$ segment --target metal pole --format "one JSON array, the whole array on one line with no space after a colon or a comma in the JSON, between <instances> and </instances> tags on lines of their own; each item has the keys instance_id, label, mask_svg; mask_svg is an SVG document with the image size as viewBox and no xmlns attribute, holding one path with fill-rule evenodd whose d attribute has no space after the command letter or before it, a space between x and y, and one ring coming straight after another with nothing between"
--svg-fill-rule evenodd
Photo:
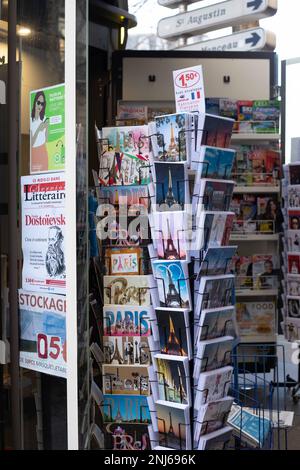
<instances>
[{"instance_id":1,"label":"metal pole","mask_svg":"<svg viewBox=\"0 0 300 470\"><path fill-rule=\"evenodd\" d=\"M13 448L16 450L21 450L20 399L19 353L18 301L18 235L17 216L18 212L17 195L18 182L17 159L17 149L18 117L17 113L18 85L18 74L16 57L17 41L16 31L17 19L17 0L10 0L8 11L8 90L9 120L8 139L9 143L8 148L9 176L9 300L10 322L10 361L11 383L11 400Z\"/></svg>"}]
</instances>

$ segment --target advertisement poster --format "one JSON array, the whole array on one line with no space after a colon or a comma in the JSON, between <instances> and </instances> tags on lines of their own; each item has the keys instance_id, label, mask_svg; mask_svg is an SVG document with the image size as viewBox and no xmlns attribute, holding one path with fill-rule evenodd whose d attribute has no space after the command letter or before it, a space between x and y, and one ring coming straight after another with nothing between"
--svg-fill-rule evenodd
<instances>
[{"instance_id":1,"label":"advertisement poster","mask_svg":"<svg viewBox=\"0 0 300 470\"><path fill-rule=\"evenodd\" d=\"M66 225L65 217L65 173L61 172L48 175L36 175L21 177L22 219L22 245L23 255L22 288L29 291L61 294L65 294L66 279L65 249L64 245Z\"/></svg>"},{"instance_id":2,"label":"advertisement poster","mask_svg":"<svg viewBox=\"0 0 300 470\"><path fill-rule=\"evenodd\" d=\"M203 73L202 65L192 67L179 70L173 72L173 79L175 92L176 108L176 113L192 113L194 112L205 113L205 97Z\"/></svg>"},{"instance_id":3,"label":"advertisement poster","mask_svg":"<svg viewBox=\"0 0 300 470\"><path fill-rule=\"evenodd\" d=\"M20 367L55 376L66 378L67 371L66 356L66 300L64 296L48 294L37 294L19 290L19 307L20 329Z\"/></svg>"},{"instance_id":4,"label":"advertisement poster","mask_svg":"<svg viewBox=\"0 0 300 470\"><path fill-rule=\"evenodd\" d=\"M65 85L61 84L55 86L33 91L30 92L30 174L54 171L60 171L65 169Z\"/></svg>"}]
</instances>

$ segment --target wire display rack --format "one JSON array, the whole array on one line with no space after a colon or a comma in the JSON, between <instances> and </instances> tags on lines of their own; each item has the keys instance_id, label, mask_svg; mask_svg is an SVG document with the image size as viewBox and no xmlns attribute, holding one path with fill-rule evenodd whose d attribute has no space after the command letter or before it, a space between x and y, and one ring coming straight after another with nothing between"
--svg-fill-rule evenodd
<instances>
[{"instance_id":1,"label":"wire display rack","mask_svg":"<svg viewBox=\"0 0 300 470\"><path fill-rule=\"evenodd\" d=\"M234 431L234 437L227 448L239 450L247 449L288 450L288 429L281 421L281 411L285 411L287 406L287 394L288 386L286 382L285 359L285 353L284 346L272 343L262 344L241 344L235 347L232 354L232 359L234 370L230 394L234 397L235 403L240 409L240 429ZM257 416L258 426L256 430L257 436L257 443L249 443L246 433L246 429L243 429L243 414L247 411ZM270 427L267 437L265 427L266 423L270 423Z\"/></svg>"}]
</instances>

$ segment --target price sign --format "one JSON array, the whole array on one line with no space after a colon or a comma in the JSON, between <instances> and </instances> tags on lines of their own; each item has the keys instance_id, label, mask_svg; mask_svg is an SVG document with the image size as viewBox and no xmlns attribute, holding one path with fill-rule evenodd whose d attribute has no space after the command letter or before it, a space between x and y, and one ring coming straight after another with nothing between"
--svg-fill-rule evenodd
<instances>
[{"instance_id":1,"label":"price sign","mask_svg":"<svg viewBox=\"0 0 300 470\"><path fill-rule=\"evenodd\" d=\"M176 113L185 112L198 112L205 113L205 97L203 77L203 70L201 65L197 66L175 71L173 73L173 77L175 93L176 107Z\"/></svg>"},{"instance_id":2,"label":"price sign","mask_svg":"<svg viewBox=\"0 0 300 470\"><path fill-rule=\"evenodd\" d=\"M67 374L67 364L66 321L66 298L60 295L31 293L31 292L20 290L19 295L20 335L20 366L24 368L55 376L66 378Z\"/></svg>"}]
</instances>

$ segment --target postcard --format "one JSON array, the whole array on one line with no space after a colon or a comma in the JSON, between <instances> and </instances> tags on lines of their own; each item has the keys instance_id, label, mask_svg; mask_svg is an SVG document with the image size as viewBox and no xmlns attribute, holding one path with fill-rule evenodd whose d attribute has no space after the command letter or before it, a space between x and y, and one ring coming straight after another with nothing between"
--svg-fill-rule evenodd
<instances>
[{"instance_id":1,"label":"postcard","mask_svg":"<svg viewBox=\"0 0 300 470\"><path fill-rule=\"evenodd\" d=\"M198 411L194 431L194 441L198 443L200 436L204 435L209 434L220 429L225 425L234 400L232 397L226 397L218 401L214 401L200 407Z\"/></svg>"},{"instance_id":2,"label":"postcard","mask_svg":"<svg viewBox=\"0 0 300 470\"><path fill-rule=\"evenodd\" d=\"M226 450L226 446L227 446L231 438L232 432L232 427L228 426L223 427L223 428L209 434L205 435L200 438L198 446L198 450Z\"/></svg>"},{"instance_id":3,"label":"postcard","mask_svg":"<svg viewBox=\"0 0 300 470\"><path fill-rule=\"evenodd\" d=\"M157 116L155 119L155 125L156 135L152 137L152 148L154 160L168 162L179 162L183 161L186 162L190 161L191 139L192 139L191 128L191 115L184 113L173 114L161 116Z\"/></svg>"},{"instance_id":4,"label":"postcard","mask_svg":"<svg viewBox=\"0 0 300 470\"><path fill-rule=\"evenodd\" d=\"M292 253L300 253L300 230L287 230L287 250Z\"/></svg>"},{"instance_id":5,"label":"postcard","mask_svg":"<svg viewBox=\"0 0 300 470\"><path fill-rule=\"evenodd\" d=\"M130 365L111 365L103 364L103 389L104 394L119 395L150 395L150 386L148 376L148 370L147 366L137 365L132 366Z\"/></svg>"},{"instance_id":6,"label":"postcard","mask_svg":"<svg viewBox=\"0 0 300 470\"><path fill-rule=\"evenodd\" d=\"M137 247L135 248L128 247L120 248L110 248L106 249L105 253L105 257L106 273L109 275L127 276L130 275L147 274L145 259L145 253L142 248Z\"/></svg>"},{"instance_id":7,"label":"postcard","mask_svg":"<svg viewBox=\"0 0 300 470\"><path fill-rule=\"evenodd\" d=\"M100 199L99 203L113 205L118 212L123 207L125 212L126 207L126 214L128 211L128 216L135 216L139 211L140 213L144 210L147 211L149 207L149 201L148 190L146 186L123 186L125 187L118 186L117 188L113 187L101 187L99 194Z\"/></svg>"},{"instance_id":8,"label":"postcard","mask_svg":"<svg viewBox=\"0 0 300 470\"><path fill-rule=\"evenodd\" d=\"M197 276L199 278L202 276L207 276L227 274L230 272L233 257L237 251L238 246L229 246L227 247L209 248L205 253L202 261L198 263L200 266ZM198 269L198 266L195 268Z\"/></svg>"},{"instance_id":9,"label":"postcard","mask_svg":"<svg viewBox=\"0 0 300 470\"><path fill-rule=\"evenodd\" d=\"M152 238L157 250L158 258L168 260L185 260L189 259L188 251L192 225L192 217L189 218L186 212L157 212L150 215L150 226L152 221L153 226L152 229Z\"/></svg>"},{"instance_id":10,"label":"postcard","mask_svg":"<svg viewBox=\"0 0 300 470\"><path fill-rule=\"evenodd\" d=\"M191 391L189 375L189 361L187 357L183 357L161 354L155 354L154 359L154 369L156 373L156 378L158 386L158 398L168 402L186 404L191 405Z\"/></svg>"},{"instance_id":11,"label":"postcard","mask_svg":"<svg viewBox=\"0 0 300 470\"><path fill-rule=\"evenodd\" d=\"M161 307L182 308L191 308L191 300L190 285L188 269L188 264L183 261L168 261L160 260L152 262L153 275L157 282L159 299Z\"/></svg>"},{"instance_id":12,"label":"postcard","mask_svg":"<svg viewBox=\"0 0 300 470\"><path fill-rule=\"evenodd\" d=\"M300 298L300 275L289 275L288 273L287 278L287 295L292 296L299 296Z\"/></svg>"},{"instance_id":13,"label":"postcard","mask_svg":"<svg viewBox=\"0 0 300 470\"><path fill-rule=\"evenodd\" d=\"M107 393L104 397L102 406L103 418L105 423L111 422L124 423L142 423L149 424L151 423L151 419L147 401L147 397L139 395L135 396L121 395L109 395Z\"/></svg>"},{"instance_id":14,"label":"postcard","mask_svg":"<svg viewBox=\"0 0 300 470\"><path fill-rule=\"evenodd\" d=\"M288 262L288 273L290 274L299 275L300 273L300 254L288 254L287 258Z\"/></svg>"},{"instance_id":15,"label":"postcard","mask_svg":"<svg viewBox=\"0 0 300 470\"><path fill-rule=\"evenodd\" d=\"M104 305L131 305L150 306L151 304L150 289L152 288L151 281L152 275L133 275L129 276L103 276L104 286Z\"/></svg>"},{"instance_id":16,"label":"postcard","mask_svg":"<svg viewBox=\"0 0 300 470\"><path fill-rule=\"evenodd\" d=\"M210 340L202 341L197 344L197 351L196 356L194 360L194 370L193 374L194 380L198 378L200 373L224 367L231 364L231 354L233 339L231 336L224 336L226 337L217 338Z\"/></svg>"},{"instance_id":17,"label":"postcard","mask_svg":"<svg viewBox=\"0 0 300 470\"><path fill-rule=\"evenodd\" d=\"M202 373L199 378L195 392L195 400L194 407L197 411L201 406L210 402L218 400L227 396L231 381L233 369L231 366L226 366L226 367L219 369Z\"/></svg>"},{"instance_id":18,"label":"postcard","mask_svg":"<svg viewBox=\"0 0 300 470\"><path fill-rule=\"evenodd\" d=\"M185 309L179 309L157 308L155 311L159 333L160 351L163 354L186 357L192 360L192 351L191 336L189 320L189 311Z\"/></svg>"},{"instance_id":19,"label":"postcard","mask_svg":"<svg viewBox=\"0 0 300 470\"><path fill-rule=\"evenodd\" d=\"M288 210L288 222L289 230L300 230L300 210Z\"/></svg>"},{"instance_id":20,"label":"postcard","mask_svg":"<svg viewBox=\"0 0 300 470\"><path fill-rule=\"evenodd\" d=\"M101 186L115 186L138 185L147 185L150 181L150 164L148 159L148 155L143 155L141 154L136 156L122 151L118 146L115 150L107 151L101 154L99 160L99 182Z\"/></svg>"},{"instance_id":21,"label":"postcard","mask_svg":"<svg viewBox=\"0 0 300 470\"><path fill-rule=\"evenodd\" d=\"M150 319L153 314L152 311L152 307L125 306L123 305L104 305L103 312L104 336L150 336L151 334Z\"/></svg>"},{"instance_id":22,"label":"postcard","mask_svg":"<svg viewBox=\"0 0 300 470\"><path fill-rule=\"evenodd\" d=\"M287 316L292 318L299 319L300 319L300 298L294 298L290 296L287 296Z\"/></svg>"},{"instance_id":23,"label":"postcard","mask_svg":"<svg viewBox=\"0 0 300 470\"><path fill-rule=\"evenodd\" d=\"M191 163L191 169L197 171L201 176L201 178L205 178L218 179L226 180L231 179L232 168L236 153L235 150L220 148L203 146L198 154L195 154Z\"/></svg>"},{"instance_id":24,"label":"postcard","mask_svg":"<svg viewBox=\"0 0 300 470\"><path fill-rule=\"evenodd\" d=\"M151 450L151 444L148 431L148 424L127 423L123 423L115 422L113 423L106 424L105 429L105 449L110 449L120 451L138 451Z\"/></svg>"},{"instance_id":25,"label":"postcard","mask_svg":"<svg viewBox=\"0 0 300 470\"><path fill-rule=\"evenodd\" d=\"M229 118L206 114L199 113L198 118L196 138L196 148L199 152L202 145L209 146L221 148L228 148L230 145L232 132L235 121Z\"/></svg>"},{"instance_id":26,"label":"postcard","mask_svg":"<svg viewBox=\"0 0 300 470\"><path fill-rule=\"evenodd\" d=\"M191 440L190 417L190 411L188 406L174 403L171 405L161 401L155 403L156 412L157 428L159 436L159 445L173 449L180 450L190 450L192 445Z\"/></svg>"},{"instance_id":27,"label":"postcard","mask_svg":"<svg viewBox=\"0 0 300 470\"><path fill-rule=\"evenodd\" d=\"M235 276L231 275L227 275L225 276L220 276L202 277L199 284L199 290L195 292L196 296L195 318L199 318L201 311L208 309L225 307L233 305L233 300L234 280Z\"/></svg>"},{"instance_id":28,"label":"postcard","mask_svg":"<svg viewBox=\"0 0 300 470\"><path fill-rule=\"evenodd\" d=\"M204 211L199 214L199 221L196 227L196 232L198 236L196 240L196 249L201 250L206 250L209 248L224 246L228 246L232 228L234 217L234 213L228 212L204 212Z\"/></svg>"},{"instance_id":29,"label":"postcard","mask_svg":"<svg viewBox=\"0 0 300 470\"><path fill-rule=\"evenodd\" d=\"M133 365L137 364L144 365L151 365L151 355L148 342L148 336L104 336L103 341L104 361L106 364L119 365Z\"/></svg>"},{"instance_id":30,"label":"postcard","mask_svg":"<svg viewBox=\"0 0 300 470\"><path fill-rule=\"evenodd\" d=\"M196 345L200 341L210 340L228 335L234 328L234 317L235 311L233 307L224 307L226 308L221 308L205 310L202 311L199 322L199 331L198 336L196 339Z\"/></svg>"},{"instance_id":31,"label":"postcard","mask_svg":"<svg viewBox=\"0 0 300 470\"><path fill-rule=\"evenodd\" d=\"M226 181L203 179L201 180L196 176L194 191L192 200L193 214L203 210L208 211L215 211L228 212L230 207L234 188L236 183L232 181Z\"/></svg>"},{"instance_id":32,"label":"postcard","mask_svg":"<svg viewBox=\"0 0 300 470\"><path fill-rule=\"evenodd\" d=\"M275 302L271 300L263 302L238 302L236 305L236 316L238 327L240 338L248 337L260 338L270 338L270 340L274 339L275 334L276 310Z\"/></svg>"},{"instance_id":33,"label":"postcard","mask_svg":"<svg viewBox=\"0 0 300 470\"><path fill-rule=\"evenodd\" d=\"M189 187L187 171L187 166L183 163L177 163L155 162L153 168L153 181L155 190L154 193L154 209L161 212L178 211L183 211L189 202Z\"/></svg>"}]
</instances>

